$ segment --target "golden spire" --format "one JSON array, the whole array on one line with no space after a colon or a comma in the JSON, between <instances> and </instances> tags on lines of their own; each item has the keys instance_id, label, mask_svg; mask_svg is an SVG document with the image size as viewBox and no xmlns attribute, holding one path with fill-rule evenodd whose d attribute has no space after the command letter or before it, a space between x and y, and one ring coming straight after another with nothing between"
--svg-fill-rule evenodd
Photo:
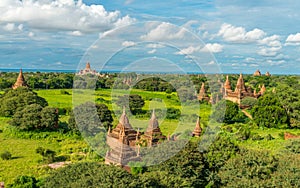
<instances>
[{"instance_id":1,"label":"golden spire","mask_svg":"<svg viewBox=\"0 0 300 188\"><path fill-rule=\"evenodd\" d=\"M224 86L224 90L225 88L228 92L228 89L230 92L231 88L231 84L229 80L229 76L227 74L226 79Z\"/></svg>"},{"instance_id":2,"label":"golden spire","mask_svg":"<svg viewBox=\"0 0 300 188\"><path fill-rule=\"evenodd\" d=\"M90 63L88 62L87 62L85 70L86 69L91 69Z\"/></svg>"},{"instance_id":3,"label":"golden spire","mask_svg":"<svg viewBox=\"0 0 300 188\"><path fill-rule=\"evenodd\" d=\"M200 117L198 117L197 120L195 128L192 134L193 134L193 137L199 137L201 135L202 129L200 123Z\"/></svg>"},{"instance_id":4,"label":"golden spire","mask_svg":"<svg viewBox=\"0 0 300 188\"><path fill-rule=\"evenodd\" d=\"M21 68L16 82L15 83L12 87L13 89L17 89L19 87L28 87L28 85L26 83L25 79L23 75L22 69Z\"/></svg>"},{"instance_id":5,"label":"golden spire","mask_svg":"<svg viewBox=\"0 0 300 188\"><path fill-rule=\"evenodd\" d=\"M246 90L245 85L242 74L240 74L240 76L237 82L237 83L236 87L235 92L245 92Z\"/></svg>"}]
</instances>

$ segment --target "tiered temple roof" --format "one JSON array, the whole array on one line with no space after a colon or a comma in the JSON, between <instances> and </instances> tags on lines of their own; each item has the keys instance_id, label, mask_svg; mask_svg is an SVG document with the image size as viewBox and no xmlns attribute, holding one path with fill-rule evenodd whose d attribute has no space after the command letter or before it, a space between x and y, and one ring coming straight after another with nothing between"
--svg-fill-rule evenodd
<instances>
[{"instance_id":1,"label":"tiered temple roof","mask_svg":"<svg viewBox=\"0 0 300 188\"><path fill-rule=\"evenodd\" d=\"M147 128L145 134L142 135L139 131L135 131L132 127L126 114L125 109L124 109L119 121L118 125L112 131L108 131L107 139L107 143L111 150L107 152L105 159L105 163L108 164L112 163L124 166L131 161L138 161L141 159L139 155L139 140L146 140L149 147L153 146L158 144L159 140L166 138L162 133L159 127L159 124L154 111L153 112Z\"/></svg>"},{"instance_id":2,"label":"tiered temple roof","mask_svg":"<svg viewBox=\"0 0 300 188\"><path fill-rule=\"evenodd\" d=\"M268 72L267 71L265 75L267 76L271 76L272 75Z\"/></svg>"},{"instance_id":3,"label":"tiered temple roof","mask_svg":"<svg viewBox=\"0 0 300 188\"><path fill-rule=\"evenodd\" d=\"M193 137L200 137L201 133L202 133L202 129L200 123L200 117L198 117L194 131L192 133Z\"/></svg>"},{"instance_id":4,"label":"tiered temple roof","mask_svg":"<svg viewBox=\"0 0 300 188\"><path fill-rule=\"evenodd\" d=\"M156 145L157 145L160 139L164 139L166 138L162 133L159 127L159 123L156 117L155 112L154 110L153 110L149 124L144 135L144 137L147 141L147 145L151 147L151 146Z\"/></svg>"},{"instance_id":5,"label":"tiered temple roof","mask_svg":"<svg viewBox=\"0 0 300 188\"><path fill-rule=\"evenodd\" d=\"M124 109L122 114L119 120L119 122L115 129L114 129L110 132L109 130L107 137L107 143L110 147L110 151L108 152L107 153L105 159L105 163L110 164L110 163L122 165L123 166L127 164L128 162L133 161L137 161L141 160L137 152L135 151L137 139L139 138L140 134L140 133L134 130L131 125Z\"/></svg>"},{"instance_id":6,"label":"tiered temple roof","mask_svg":"<svg viewBox=\"0 0 300 188\"><path fill-rule=\"evenodd\" d=\"M26 83L25 79L23 75L22 69L21 68L16 82L15 83L12 87L13 89L17 89L19 87L28 87L28 85Z\"/></svg>"},{"instance_id":7,"label":"tiered temple roof","mask_svg":"<svg viewBox=\"0 0 300 188\"><path fill-rule=\"evenodd\" d=\"M203 81L201 87L202 88L200 88L198 96L198 100L202 100L200 101L205 100L209 101L207 100L209 100L208 94L207 96L205 89L205 85Z\"/></svg>"}]
</instances>

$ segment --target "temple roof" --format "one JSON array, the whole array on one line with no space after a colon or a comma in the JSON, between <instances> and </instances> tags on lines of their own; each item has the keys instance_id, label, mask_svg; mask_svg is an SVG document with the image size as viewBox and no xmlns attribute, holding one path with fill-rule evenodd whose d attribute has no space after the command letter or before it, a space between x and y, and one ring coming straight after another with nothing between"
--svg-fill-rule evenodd
<instances>
[{"instance_id":1,"label":"temple roof","mask_svg":"<svg viewBox=\"0 0 300 188\"><path fill-rule=\"evenodd\" d=\"M126 111L124 106L123 111L123 112L119 120L119 124L123 126L125 127L123 128L133 129L126 114Z\"/></svg>"},{"instance_id":2,"label":"temple roof","mask_svg":"<svg viewBox=\"0 0 300 188\"><path fill-rule=\"evenodd\" d=\"M261 76L261 74L260 70L256 70L254 74L252 75L257 76Z\"/></svg>"},{"instance_id":3,"label":"temple roof","mask_svg":"<svg viewBox=\"0 0 300 188\"><path fill-rule=\"evenodd\" d=\"M243 78L242 74L240 74L240 76L237 82L235 92L245 92L246 90L245 84Z\"/></svg>"},{"instance_id":4,"label":"temple roof","mask_svg":"<svg viewBox=\"0 0 300 188\"><path fill-rule=\"evenodd\" d=\"M149 125L147 129L147 132L150 132L154 130L155 129L159 128L159 124L155 114L155 110L153 110L151 118L149 122Z\"/></svg>"},{"instance_id":5,"label":"temple roof","mask_svg":"<svg viewBox=\"0 0 300 188\"><path fill-rule=\"evenodd\" d=\"M260 93L263 94L266 92L266 88L264 84L263 85L261 88Z\"/></svg>"},{"instance_id":6,"label":"temple roof","mask_svg":"<svg viewBox=\"0 0 300 188\"><path fill-rule=\"evenodd\" d=\"M224 88L227 90L231 90L231 83L230 83L228 75L226 77L225 85L224 83Z\"/></svg>"},{"instance_id":7,"label":"temple roof","mask_svg":"<svg viewBox=\"0 0 300 188\"><path fill-rule=\"evenodd\" d=\"M22 69L21 68L17 79L17 80L13 86L11 87L14 89L18 88L19 87L28 87L28 85L26 83L25 79L23 75Z\"/></svg>"},{"instance_id":8,"label":"temple roof","mask_svg":"<svg viewBox=\"0 0 300 188\"><path fill-rule=\"evenodd\" d=\"M86 69L91 69L90 63L88 62L87 62L85 70Z\"/></svg>"},{"instance_id":9,"label":"temple roof","mask_svg":"<svg viewBox=\"0 0 300 188\"><path fill-rule=\"evenodd\" d=\"M200 117L198 117L197 120L196 125L193 132L193 136L199 137L202 131L202 129L200 123Z\"/></svg>"}]
</instances>

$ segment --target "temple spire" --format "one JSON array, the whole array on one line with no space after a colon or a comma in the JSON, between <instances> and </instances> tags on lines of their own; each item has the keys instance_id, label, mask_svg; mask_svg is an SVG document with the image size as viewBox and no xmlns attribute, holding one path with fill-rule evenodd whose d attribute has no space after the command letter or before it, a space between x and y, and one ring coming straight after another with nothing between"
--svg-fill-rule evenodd
<instances>
[{"instance_id":1,"label":"temple spire","mask_svg":"<svg viewBox=\"0 0 300 188\"><path fill-rule=\"evenodd\" d=\"M260 92L262 96L266 91L265 85L263 83L263 87L262 85Z\"/></svg>"},{"instance_id":2,"label":"temple spire","mask_svg":"<svg viewBox=\"0 0 300 188\"><path fill-rule=\"evenodd\" d=\"M205 90L205 85L203 81L201 87L199 91L198 100L202 100L206 98L207 98L207 96Z\"/></svg>"},{"instance_id":3,"label":"temple spire","mask_svg":"<svg viewBox=\"0 0 300 188\"><path fill-rule=\"evenodd\" d=\"M227 91L231 91L231 84L229 80L229 76L227 74L226 79L224 86L224 89Z\"/></svg>"},{"instance_id":4,"label":"temple spire","mask_svg":"<svg viewBox=\"0 0 300 188\"><path fill-rule=\"evenodd\" d=\"M147 132L154 132L152 131L156 129L159 128L159 124L155 114L155 110L153 109L150 121L149 120L149 125L147 129Z\"/></svg>"},{"instance_id":5,"label":"temple spire","mask_svg":"<svg viewBox=\"0 0 300 188\"><path fill-rule=\"evenodd\" d=\"M200 117L198 117L197 120L195 128L193 132L192 131L193 137L200 137L202 130L200 123Z\"/></svg>"},{"instance_id":6,"label":"temple spire","mask_svg":"<svg viewBox=\"0 0 300 188\"><path fill-rule=\"evenodd\" d=\"M239 92L246 92L245 84L243 78L242 74L241 73L237 82L235 91L236 93Z\"/></svg>"},{"instance_id":7,"label":"temple spire","mask_svg":"<svg viewBox=\"0 0 300 188\"><path fill-rule=\"evenodd\" d=\"M119 120L119 123L126 128L133 129L129 122L129 120L126 114L126 111L124 106L123 108L123 112Z\"/></svg>"},{"instance_id":8,"label":"temple spire","mask_svg":"<svg viewBox=\"0 0 300 188\"><path fill-rule=\"evenodd\" d=\"M16 82L15 83L12 87L13 89L17 89L19 87L28 87L28 85L26 83L25 79L23 75L22 69L21 68Z\"/></svg>"},{"instance_id":9,"label":"temple spire","mask_svg":"<svg viewBox=\"0 0 300 188\"><path fill-rule=\"evenodd\" d=\"M91 68L90 64L91 63L87 62L86 67L85 69L90 70Z\"/></svg>"}]
</instances>

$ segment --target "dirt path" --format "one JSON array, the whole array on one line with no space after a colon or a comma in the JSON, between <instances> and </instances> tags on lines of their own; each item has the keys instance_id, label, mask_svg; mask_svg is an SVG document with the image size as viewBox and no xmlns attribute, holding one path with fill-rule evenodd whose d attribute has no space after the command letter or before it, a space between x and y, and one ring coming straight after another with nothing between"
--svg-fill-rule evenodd
<instances>
[{"instance_id":1,"label":"dirt path","mask_svg":"<svg viewBox=\"0 0 300 188\"><path fill-rule=\"evenodd\" d=\"M242 111L246 116L252 120L253 119L252 115L245 110L242 110Z\"/></svg>"}]
</instances>

